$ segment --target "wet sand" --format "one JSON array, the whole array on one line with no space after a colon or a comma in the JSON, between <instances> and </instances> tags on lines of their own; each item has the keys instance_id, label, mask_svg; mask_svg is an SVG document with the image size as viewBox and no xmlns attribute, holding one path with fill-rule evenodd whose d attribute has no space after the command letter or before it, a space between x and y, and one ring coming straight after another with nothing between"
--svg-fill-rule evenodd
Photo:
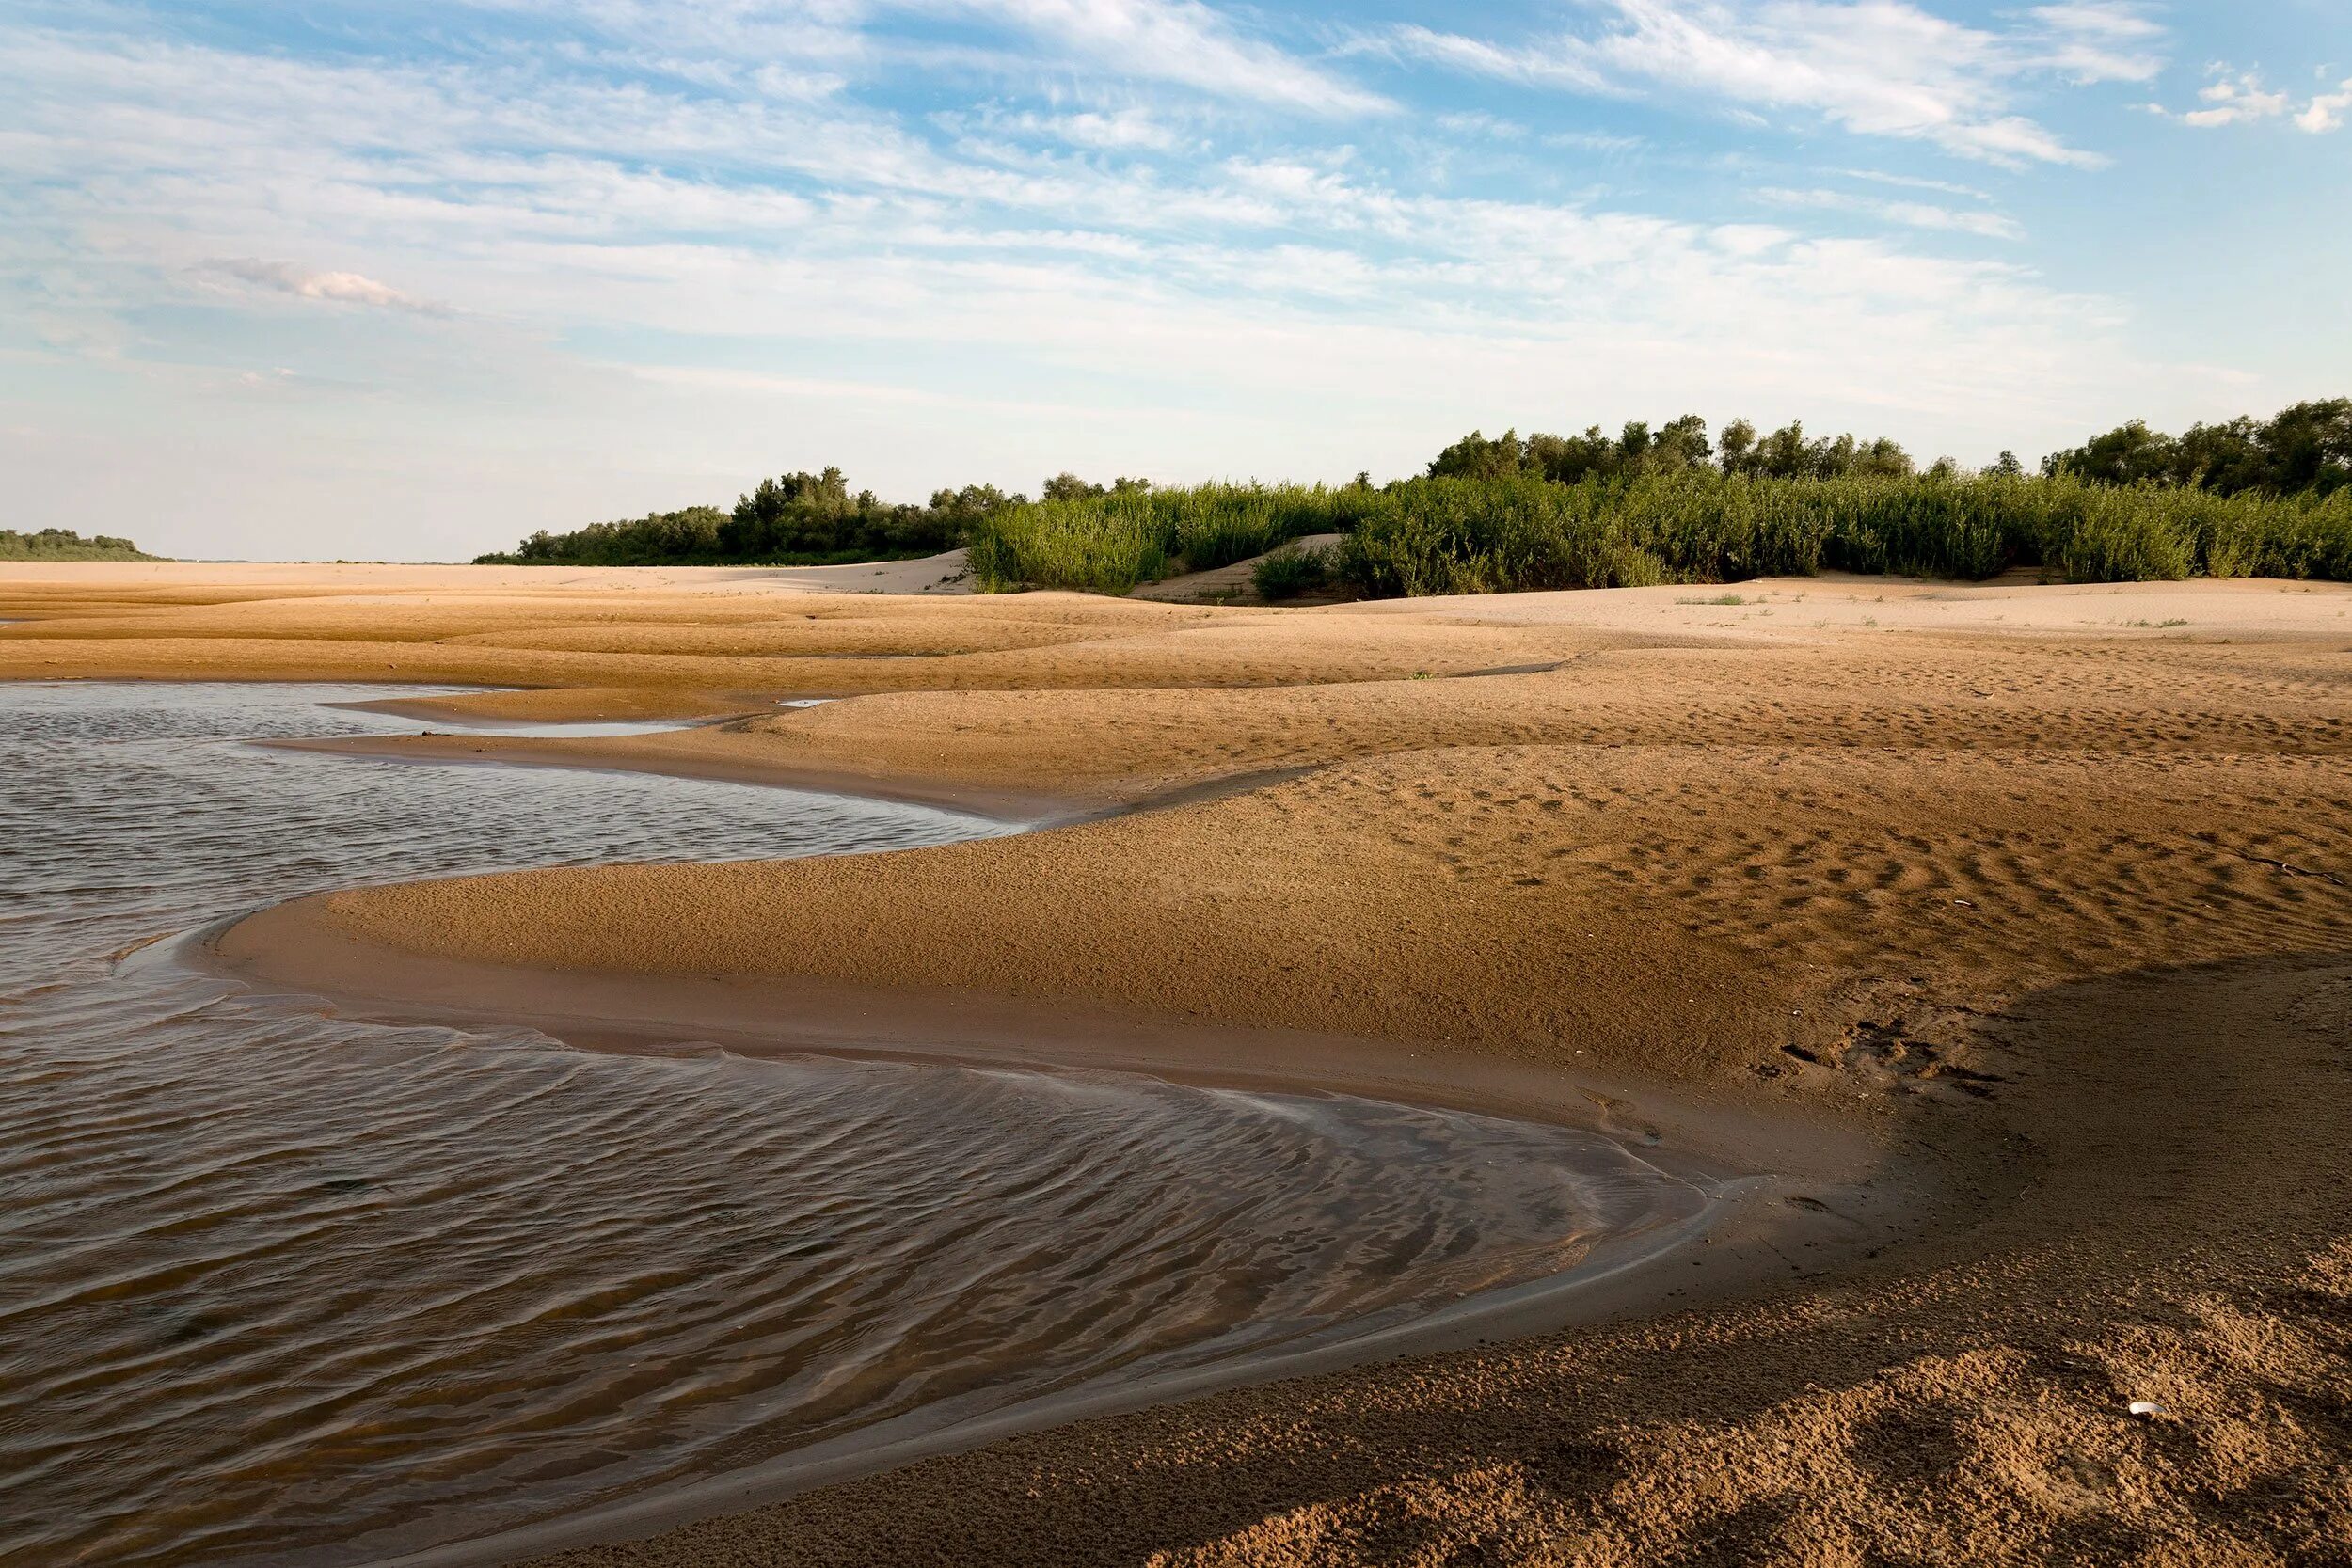
<instances>
[{"instance_id":1,"label":"wet sand","mask_svg":"<svg viewBox=\"0 0 2352 1568\"><path fill-rule=\"evenodd\" d=\"M245 935L281 960L334 950L588 982L644 999L707 979L1159 1022L1168 1051L1240 1030L1276 1058L1294 1037L1412 1053L1429 1078L1521 1072L1782 1126L1825 1125L1918 1182L1910 1223L1820 1273L1795 1267L1581 1326L1069 1424L564 1559L570 1562L2333 1560L2352 1552L2352 589L2312 583L1946 588L1853 579L1606 593L1269 612L1081 599L733 601L663 587L253 594L191 575L163 587L0 579L0 612L39 618L0 634L0 674L352 674L547 688L451 700L505 717L722 716L715 727L609 740L428 740L574 765L757 768L1067 801L1074 820L1040 833L850 861L558 871L336 894L272 912ZM771 712L811 693L854 700Z\"/></svg>"}]
</instances>

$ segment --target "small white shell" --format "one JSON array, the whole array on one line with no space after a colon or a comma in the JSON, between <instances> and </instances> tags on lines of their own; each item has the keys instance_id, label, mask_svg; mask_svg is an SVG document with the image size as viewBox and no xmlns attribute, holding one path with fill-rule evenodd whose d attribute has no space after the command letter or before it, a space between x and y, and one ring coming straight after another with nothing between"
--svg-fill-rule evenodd
<instances>
[{"instance_id":1,"label":"small white shell","mask_svg":"<svg viewBox=\"0 0 2352 1568\"><path fill-rule=\"evenodd\" d=\"M2127 1413L2134 1417L2145 1418L2162 1416L2167 1414L2165 1407L2153 1401L2142 1400L2135 1400L2127 1405Z\"/></svg>"}]
</instances>

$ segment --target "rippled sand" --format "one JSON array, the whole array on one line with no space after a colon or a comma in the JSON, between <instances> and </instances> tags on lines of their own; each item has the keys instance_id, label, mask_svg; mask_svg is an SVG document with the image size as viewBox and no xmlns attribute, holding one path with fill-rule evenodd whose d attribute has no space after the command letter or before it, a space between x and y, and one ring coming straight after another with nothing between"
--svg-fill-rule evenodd
<instances>
[{"instance_id":1,"label":"rippled sand","mask_svg":"<svg viewBox=\"0 0 2352 1568\"><path fill-rule=\"evenodd\" d=\"M879 1423L927 1425L1103 1377L1210 1364L1565 1268L1597 1237L1660 1222L1690 1197L1609 1141L1579 1132L1346 1099L1184 1087L1146 1079L803 1058L749 1061L710 1048L660 1056L580 1053L529 1032L366 1025L204 976L151 939L311 888L532 863L850 852L948 842L1001 827L918 808L628 774L421 766L262 751L245 740L404 728L373 714L320 705L385 695L362 689L0 686L8 791L0 808L0 1557L13 1562L342 1562L541 1517L665 1480L716 1472Z\"/></svg>"}]
</instances>

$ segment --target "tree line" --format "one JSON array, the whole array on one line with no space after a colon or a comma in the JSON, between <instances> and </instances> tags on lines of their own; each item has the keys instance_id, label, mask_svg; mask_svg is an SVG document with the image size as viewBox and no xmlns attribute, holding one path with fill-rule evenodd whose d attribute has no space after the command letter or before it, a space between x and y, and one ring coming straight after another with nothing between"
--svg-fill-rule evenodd
<instances>
[{"instance_id":1,"label":"tree line","mask_svg":"<svg viewBox=\"0 0 2352 1568\"><path fill-rule=\"evenodd\" d=\"M935 491L925 505L882 502L871 490L851 491L841 468L829 467L818 473L801 471L764 480L727 511L707 505L591 525L563 534L536 531L513 550L476 557L476 563L592 565L713 564L827 564L927 556L964 544L977 521L1003 509L1029 505L1028 497L982 483ZM1064 472L1046 481L1041 494L1051 501L1148 491L1149 481L1121 477L1109 488Z\"/></svg>"},{"instance_id":2,"label":"tree line","mask_svg":"<svg viewBox=\"0 0 2352 1568\"><path fill-rule=\"evenodd\" d=\"M1596 425L1576 437L1536 433L1521 440L1514 430L1491 440L1476 430L1444 450L1427 467L1426 477L1493 480L1526 475L1572 485L1589 480L1624 480L1712 467L1726 474L1781 478L1822 478L1910 475L1916 467L1899 444L1883 437L1862 443L1850 434L1808 440L1800 421L1760 436L1749 420L1736 420L1724 427L1718 444L1709 440L1706 420L1688 414L1653 429L1646 421L1629 421L1613 438Z\"/></svg>"},{"instance_id":3,"label":"tree line","mask_svg":"<svg viewBox=\"0 0 2352 1568\"><path fill-rule=\"evenodd\" d=\"M52 528L30 532L0 528L0 561L149 561L162 559L141 552L131 539L102 534L85 537L71 530Z\"/></svg>"},{"instance_id":4,"label":"tree line","mask_svg":"<svg viewBox=\"0 0 2352 1568\"><path fill-rule=\"evenodd\" d=\"M2298 403L2264 422L2245 416L2218 424L2198 424L2177 438L2153 430L2137 420L2043 460L2044 474L2068 473L2093 483L2122 485L2143 483L2201 489L2220 494L2328 495L2352 483L2352 397Z\"/></svg>"},{"instance_id":5,"label":"tree line","mask_svg":"<svg viewBox=\"0 0 2352 1568\"><path fill-rule=\"evenodd\" d=\"M1906 477L1921 471L1910 454L1892 438L1858 439L1851 434L1810 439L1798 420L1763 435L1747 420L1735 420L1710 443L1705 420L1687 415L1656 427L1633 420L1613 437L1595 425L1577 437L1539 434L1521 438L1512 430L1491 440L1476 431L1442 451L1427 467L1426 477L1492 479L1532 474L1561 483L1672 474L1708 466L1728 476L1788 479ZM2352 397L2299 403L2266 420L2242 417L2217 424L2196 424L2183 436L2167 436L2136 420L2042 459L2040 473L2109 485L2152 484L2221 494L2326 495L2352 482ZM2014 452L2005 451L1984 473L2018 478L2026 471ZM1952 459L1940 457L1924 471L1948 478L1963 471Z\"/></svg>"},{"instance_id":6,"label":"tree line","mask_svg":"<svg viewBox=\"0 0 2352 1568\"><path fill-rule=\"evenodd\" d=\"M1097 501L1124 510L1152 493L1152 482L1129 476L1096 484L1066 471L1044 481L1037 499L983 483L939 490L924 504L883 502L869 490L852 491L839 467L767 478L727 510L707 505L528 537L511 551L479 557L484 563L596 565L693 564L820 564L923 556L967 544L984 520L998 526L1014 510ZM1794 480L1955 478L1965 472L1947 457L1921 468L1900 444L1886 437L1812 436L1798 420L1767 432L1736 419L1712 436L1704 418L1686 415L1661 424L1629 421L1613 436L1596 425L1576 436L1470 433L1428 463L1424 478L1478 481L1537 479L1562 484L1618 484L1704 470L1727 478ZM2136 420L2042 459L2039 473L2101 486L2153 486L2220 495L2327 496L2352 483L2352 397L2298 404L2265 420L2246 417L2169 436ZM2028 470L2006 451L1983 476L2025 479ZM1371 487L1361 474L1350 489Z\"/></svg>"}]
</instances>

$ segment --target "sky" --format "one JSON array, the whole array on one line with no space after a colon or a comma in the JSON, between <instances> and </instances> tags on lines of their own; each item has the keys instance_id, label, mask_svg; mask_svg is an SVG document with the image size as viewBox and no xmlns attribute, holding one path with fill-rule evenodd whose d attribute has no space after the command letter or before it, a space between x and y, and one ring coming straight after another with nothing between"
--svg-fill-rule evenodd
<instances>
[{"instance_id":1,"label":"sky","mask_svg":"<svg viewBox=\"0 0 2352 1568\"><path fill-rule=\"evenodd\" d=\"M763 475L834 465L891 500L977 481L1033 492L1044 476L1334 480L1404 476L1470 428L1568 431L1685 414L1896 437L1921 459L2040 455L2134 417L2167 429L2352 391L2352 15L2346 0L1576 0L1248 6L1207 0L7 0L0 37L0 526L127 533L153 551L209 558L461 560L532 531L735 498Z\"/></svg>"}]
</instances>

